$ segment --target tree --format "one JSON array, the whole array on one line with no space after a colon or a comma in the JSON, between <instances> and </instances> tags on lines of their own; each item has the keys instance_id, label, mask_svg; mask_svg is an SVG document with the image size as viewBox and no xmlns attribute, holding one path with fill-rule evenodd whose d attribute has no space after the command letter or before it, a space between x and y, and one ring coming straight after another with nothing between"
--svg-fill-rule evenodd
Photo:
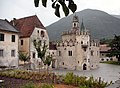
<instances>
[{"instance_id":1,"label":"tree","mask_svg":"<svg viewBox=\"0 0 120 88\"><path fill-rule=\"evenodd\" d=\"M49 67L52 61L52 56L51 55L47 55L45 61L46 66L47 64L47 72L49 69Z\"/></svg>"},{"instance_id":2,"label":"tree","mask_svg":"<svg viewBox=\"0 0 120 88\"><path fill-rule=\"evenodd\" d=\"M38 54L38 59L39 57L44 64L45 64L45 58L46 52L48 48L48 44L47 46L44 40L43 44L42 46L42 41L40 40L35 40L34 39L33 44ZM40 71L40 68L39 69Z\"/></svg>"},{"instance_id":3,"label":"tree","mask_svg":"<svg viewBox=\"0 0 120 88\"><path fill-rule=\"evenodd\" d=\"M60 17L60 11L59 10L61 5L63 10L63 11L66 17L67 15L68 17L69 11L70 10L74 13L77 9L77 5L75 4L73 0L51 0L52 2L52 8L55 9L55 15L58 17ZM46 7L47 7L47 0L41 0L43 6ZM34 0L35 7L39 7L39 0ZM66 5L66 2L68 2L68 5Z\"/></svg>"},{"instance_id":4,"label":"tree","mask_svg":"<svg viewBox=\"0 0 120 88\"><path fill-rule=\"evenodd\" d=\"M109 53L108 56L116 56L116 57L120 63L120 36L116 36L115 34L114 38L109 45L111 48L109 51L110 51L110 55Z\"/></svg>"},{"instance_id":5,"label":"tree","mask_svg":"<svg viewBox=\"0 0 120 88\"><path fill-rule=\"evenodd\" d=\"M24 62L24 66L25 66L25 62L30 60L30 58L28 54L26 53L19 52L19 59Z\"/></svg>"},{"instance_id":6,"label":"tree","mask_svg":"<svg viewBox=\"0 0 120 88\"><path fill-rule=\"evenodd\" d=\"M100 40L100 44L109 44L112 40L113 39L109 39L103 38L101 39Z\"/></svg>"}]
</instances>

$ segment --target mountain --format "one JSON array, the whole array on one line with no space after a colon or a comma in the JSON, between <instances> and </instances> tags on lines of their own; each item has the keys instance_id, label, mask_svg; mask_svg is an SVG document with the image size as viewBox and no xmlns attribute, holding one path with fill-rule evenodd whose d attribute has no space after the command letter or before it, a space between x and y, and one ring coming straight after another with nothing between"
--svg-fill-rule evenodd
<instances>
[{"instance_id":1,"label":"mountain","mask_svg":"<svg viewBox=\"0 0 120 88\"><path fill-rule=\"evenodd\" d=\"M115 17L120 19L120 15L112 15Z\"/></svg>"},{"instance_id":2,"label":"mountain","mask_svg":"<svg viewBox=\"0 0 120 88\"><path fill-rule=\"evenodd\" d=\"M120 33L120 19L117 18L113 16L108 14L108 13L102 11L89 9L86 9L79 12L76 12L76 14L79 17L80 25L83 18L83 21L86 28L90 31L92 39L93 38L98 38L96 39L107 38L111 38L115 35L113 34L119 35ZM65 17L54 23L46 27L47 30L50 38L50 40L60 40L61 36L61 33L64 31L71 30L72 22L73 15L75 15L75 14L73 14L67 17Z\"/></svg>"}]
</instances>

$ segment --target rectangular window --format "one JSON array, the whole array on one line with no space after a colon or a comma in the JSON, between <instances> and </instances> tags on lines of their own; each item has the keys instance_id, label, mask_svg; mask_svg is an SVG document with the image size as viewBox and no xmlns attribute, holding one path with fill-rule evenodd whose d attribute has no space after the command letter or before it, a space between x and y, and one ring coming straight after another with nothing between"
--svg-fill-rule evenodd
<instances>
[{"instance_id":1,"label":"rectangular window","mask_svg":"<svg viewBox=\"0 0 120 88\"><path fill-rule=\"evenodd\" d=\"M15 57L15 50L11 50L11 57Z\"/></svg>"},{"instance_id":2,"label":"rectangular window","mask_svg":"<svg viewBox=\"0 0 120 88\"><path fill-rule=\"evenodd\" d=\"M99 51L97 51L97 56L99 56Z\"/></svg>"},{"instance_id":3,"label":"rectangular window","mask_svg":"<svg viewBox=\"0 0 120 88\"><path fill-rule=\"evenodd\" d=\"M23 40L21 40L21 45L23 45Z\"/></svg>"},{"instance_id":4,"label":"rectangular window","mask_svg":"<svg viewBox=\"0 0 120 88\"><path fill-rule=\"evenodd\" d=\"M92 57L94 52L94 51L92 49L91 54Z\"/></svg>"},{"instance_id":5,"label":"rectangular window","mask_svg":"<svg viewBox=\"0 0 120 88\"><path fill-rule=\"evenodd\" d=\"M54 54L54 52L51 53Z\"/></svg>"},{"instance_id":6,"label":"rectangular window","mask_svg":"<svg viewBox=\"0 0 120 88\"><path fill-rule=\"evenodd\" d=\"M37 30L37 33L39 33L39 30Z\"/></svg>"},{"instance_id":7,"label":"rectangular window","mask_svg":"<svg viewBox=\"0 0 120 88\"><path fill-rule=\"evenodd\" d=\"M61 56L61 51L59 51L58 54L58 56Z\"/></svg>"},{"instance_id":8,"label":"rectangular window","mask_svg":"<svg viewBox=\"0 0 120 88\"><path fill-rule=\"evenodd\" d=\"M68 51L68 56L72 56L72 51Z\"/></svg>"},{"instance_id":9,"label":"rectangular window","mask_svg":"<svg viewBox=\"0 0 120 88\"><path fill-rule=\"evenodd\" d=\"M3 57L3 49L0 49L0 57Z\"/></svg>"},{"instance_id":10,"label":"rectangular window","mask_svg":"<svg viewBox=\"0 0 120 88\"><path fill-rule=\"evenodd\" d=\"M33 51L33 58L35 58L35 53Z\"/></svg>"},{"instance_id":11,"label":"rectangular window","mask_svg":"<svg viewBox=\"0 0 120 88\"><path fill-rule=\"evenodd\" d=\"M0 41L4 41L4 34L0 33Z\"/></svg>"},{"instance_id":12,"label":"rectangular window","mask_svg":"<svg viewBox=\"0 0 120 88\"><path fill-rule=\"evenodd\" d=\"M15 35L12 35L12 42L15 42Z\"/></svg>"}]
</instances>

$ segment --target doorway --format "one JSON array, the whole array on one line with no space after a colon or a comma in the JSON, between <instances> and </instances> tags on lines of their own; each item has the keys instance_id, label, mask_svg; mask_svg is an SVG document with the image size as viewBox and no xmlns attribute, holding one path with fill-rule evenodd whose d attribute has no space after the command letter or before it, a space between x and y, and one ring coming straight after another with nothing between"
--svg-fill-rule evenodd
<instances>
[{"instance_id":1,"label":"doorway","mask_svg":"<svg viewBox=\"0 0 120 88\"><path fill-rule=\"evenodd\" d=\"M83 70L87 70L87 65L85 64L83 64Z\"/></svg>"},{"instance_id":2,"label":"doorway","mask_svg":"<svg viewBox=\"0 0 120 88\"><path fill-rule=\"evenodd\" d=\"M55 68L55 60L52 60L52 68Z\"/></svg>"}]
</instances>

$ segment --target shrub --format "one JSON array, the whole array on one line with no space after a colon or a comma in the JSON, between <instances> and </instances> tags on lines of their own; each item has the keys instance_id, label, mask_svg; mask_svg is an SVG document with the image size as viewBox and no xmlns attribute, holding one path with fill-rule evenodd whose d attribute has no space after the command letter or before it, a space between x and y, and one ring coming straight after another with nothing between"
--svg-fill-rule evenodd
<instances>
[{"instance_id":1,"label":"shrub","mask_svg":"<svg viewBox=\"0 0 120 88\"><path fill-rule=\"evenodd\" d=\"M34 84L32 83L28 83L23 86L20 88L36 88Z\"/></svg>"},{"instance_id":2,"label":"shrub","mask_svg":"<svg viewBox=\"0 0 120 88\"><path fill-rule=\"evenodd\" d=\"M50 84L44 84L39 88L54 88L54 86Z\"/></svg>"},{"instance_id":3,"label":"shrub","mask_svg":"<svg viewBox=\"0 0 120 88\"><path fill-rule=\"evenodd\" d=\"M97 78L99 79L94 79L93 76L92 76L88 78L84 76L80 76L80 77L75 75L72 73L67 73L65 77L64 78L64 82L65 84L69 84L77 86L79 86L79 88L104 88L111 84L112 82L111 83L105 82L100 78L102 77Z\"/></svg>"},{"instance_id":4,"label":"shrub","mask_svg":"<svg viewBox=\"0 0 120 88\"><path fill-rule=\"evenodd\" d=\"M67 84L72 84L73 82L74 74L72 73L67 73L64 79L64 82Z\"/></svg>"}]
</instances>

